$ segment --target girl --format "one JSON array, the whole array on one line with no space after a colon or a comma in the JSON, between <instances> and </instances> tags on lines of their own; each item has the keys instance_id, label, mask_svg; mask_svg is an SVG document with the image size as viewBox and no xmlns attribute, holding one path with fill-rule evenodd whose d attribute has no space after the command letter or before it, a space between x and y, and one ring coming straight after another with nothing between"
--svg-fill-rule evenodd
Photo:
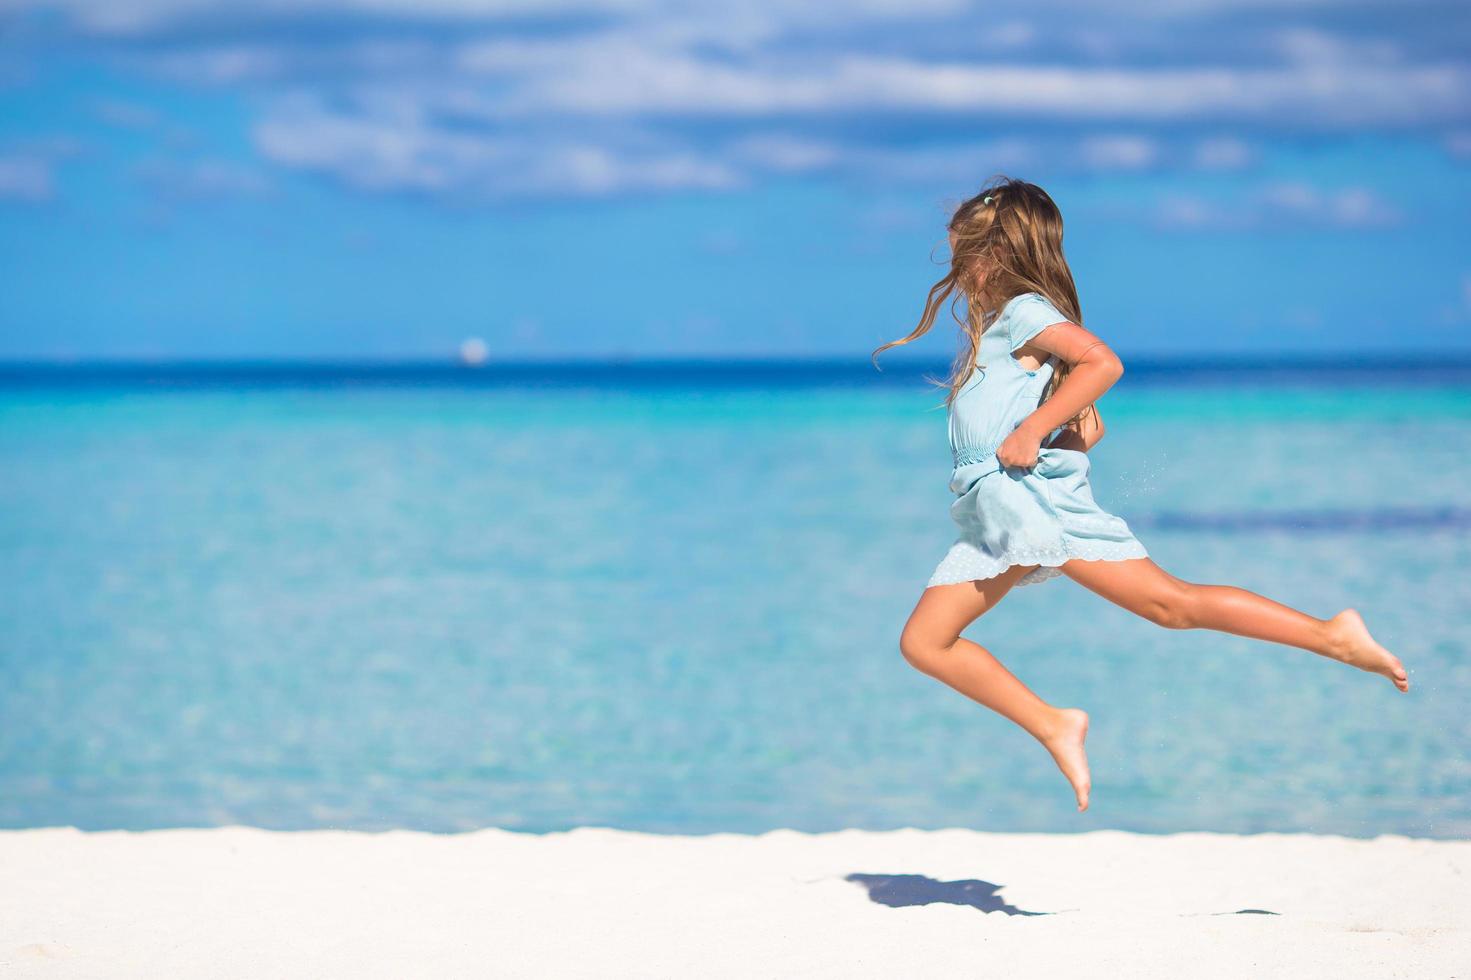
<instances>
[{"instance_id":1,"label":"girl","mask_svg":"<svg viewBox=\"0 0 1471 980\"><path fill-rule=\"evenodd\" d=\"M1410 687L1401 661L1375 641L1353 608L1323 621L1239 587L1186 583L1157 566L1123 520L1099 508L1088 485L1089 451L1105 433L1095 402L1122 376L1122 362L1104 342L1083 327L1074 282L1063 254L1061 213L1040 186L1003 177L956 209L948 225L952 256L950 271L930 291L920 323L910 334L873 352L913 341L929 330L945 297L964 299L963 344L949 379L949 433L954 465L949 488L958 496L950 510L962 533L940 563L902 632L900 649L910 664L1018 724L1042 743L1073 787L1079 812L1089 805L1090 780L1084 745L1089 717L1082 709L1053 707L1038 697L983 647L960 636L962 630L997 604L1013 586L1040 583L1061 574L1141 617L1170 629L1207 628L1301 648L1389 678L1402 693Z\"/></svg>"}]
</instances>

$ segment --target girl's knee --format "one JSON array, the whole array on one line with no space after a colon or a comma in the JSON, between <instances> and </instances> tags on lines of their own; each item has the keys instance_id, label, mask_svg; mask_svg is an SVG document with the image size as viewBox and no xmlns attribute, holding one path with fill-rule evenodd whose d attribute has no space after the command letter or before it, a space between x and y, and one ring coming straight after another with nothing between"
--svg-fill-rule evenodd
<instances>
[{"instance_id":1,"label":"girl's knee","mask_svg":"<svg viewBox=\"0 0 1471 980\"><path fill-rule=\"evenodd\" d=\"M918 661L927 657L929 646L915 629L907 627L901 632L899 640L899 649L904 659L912 665L918 666Z\"/></svg>"},{"instance_id":2,"label":"girl's knee","mask_svg":"<svg viewBox=\"0 0 1471 980\"><path fill-rule=\"evenodd\" d=\"M912 627L906 627L901 634L899 644L901 654L909 664L924 673L931 673L936 660L944 655L949 645L937 641L922 630Z\"/></svg>"}]
</instances>

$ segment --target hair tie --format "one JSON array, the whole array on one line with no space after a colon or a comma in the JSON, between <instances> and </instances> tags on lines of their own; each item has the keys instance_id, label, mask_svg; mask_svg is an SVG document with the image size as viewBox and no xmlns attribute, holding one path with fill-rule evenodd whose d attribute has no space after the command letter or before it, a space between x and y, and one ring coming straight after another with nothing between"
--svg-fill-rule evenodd
<instances>
[{"instance_id":1,"label":"hair tie","mask_svg":"<svg viewBox=\"0 0 1471 980\"><path fill-rule=\"evenodd\" d=\"M992 203L993 197L990 195L988 195L983 198L983 205L988 205Z\"/></svg>"}]
</instances>

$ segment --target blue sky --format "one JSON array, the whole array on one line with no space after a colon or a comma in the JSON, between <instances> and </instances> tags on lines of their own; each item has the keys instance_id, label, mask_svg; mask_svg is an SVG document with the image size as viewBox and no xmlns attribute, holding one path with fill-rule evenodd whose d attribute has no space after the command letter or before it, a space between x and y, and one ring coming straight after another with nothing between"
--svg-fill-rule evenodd
<instances>
[{"instance_id":1,"label":"blue sky","mask_svg":"<svg viewBox=\"0 0 1471 980\"><path fill-rule=\"evenodd\" d=\"M911 327L942 261L946 209L1000 172L1042 183L1062 206L1086 324L1125 354L1394 352L1409 358L1471 352L1471 8L1463 3L1236 2L1193 0L965 4L943 0L696 4L649 0L298 0L232 5L203 0L0 3L0 358L450 357L466 337L482 337L497 358L636 356L860 356ZM946 357L954 333L941 329L916 352Z\"/></svg>"}]
</instances>

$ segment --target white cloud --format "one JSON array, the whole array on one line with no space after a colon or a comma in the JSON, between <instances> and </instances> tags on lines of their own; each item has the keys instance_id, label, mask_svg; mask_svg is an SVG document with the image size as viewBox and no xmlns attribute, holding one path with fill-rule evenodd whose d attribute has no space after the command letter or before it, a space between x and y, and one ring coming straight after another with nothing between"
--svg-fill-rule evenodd
<instances>
[{"instance_id":1,"label":"white cloud","mask_svg":"<svg viewBox=\"0 0 1471 980\"><path fill-rule=\"evenodd\" d=\"M729 148L733 155L760 168L778 172L793 173L827 169L839 164L843 159L845 148L835 143L779 133L761 133L738 139Z\"/></svg>"},{"instance_id":2,"label":"white cloud","mask_svg":"<svg viewBox=\"0 0 1471 980\"><path fill-rule=\"evenodd\" d=\"M1257 195L1258 205L1264 214L1278 213L1288 222L1305 221L1349 228L1378 227L1398 223L1402 218L1401 213L1366 187L1350 187L1330 192L1299 182L1284 182L1265 186Z\"/></svg>"},{"instance_id":3,"label":"white cloud","mask_svg":"<svg viewBox=\"0 0 1471 980\"><path fill-rule=\"evenodd\" d=\"M1158 224L1166 228L1200 229L1209 228L1219 223L1218 211L1216 207L1197 195L1170 193L1161 199L1156 209L1155 219Z\"/></svg>"},{"instance_id":4,"label":"white cloud","mask_svg":"<svg viewBox=\"0 0 1471 980\"><path fill-rule=\"evenodd\" d=\"M147 161L138 167L137 176L161 198L180 200L215 200L244 197L249 198L260 197L273 192L273 182L259 169L228 160L205 158L187 161L159 159Z\"/></svg>"},{"instance_id":5,"label":"white cloud","mask_svg":"<svg viewBox=\"0 0 1471 980\"><path fill-rule=\"evenodd\" d=\"M1039 165L1045 158L1045 150L1038 141L1018 138L999 138L992 140L946 146L893 148L854 147L847 155L848 169L857 175L879 182L912 182L924 184L972 184L997 171L1016 171ZM1066 161L1067 155L1059 153L1052 156L1055 160Z\"/></svg>"},{"instance_id":6,"label":"white cloud","mask_svg":"<svg viewBox=\"0 0 1471 980\"><path fill-rule=\"evenodd\" d=\"M275 48L264 45L246 45L240 44L209 47L160 55L148 55L145 64L149 69L181 81L221 85L285 77L297 69L305 69L304 60L285 47Z\"/></svg>"},{"instance_id":7,"label":"white cloud","mask_svg":"<svg viewBox=\"0 0 1471 980\"><path fill-rule=\"evenodd\" d=\"M439 193L487 199L518 195L596 196L628 191L734 187L742 183L742 176L728 165L681 148L640 145L617 147L565 138L549 141L532 141L513 136L448 130L411 115L371 118L337 114L318 108L302 108L262 121L253 132L256 146L265 157L280 164L327 174L361 189Z\"/></svg>"},{"instance_id":8,"label":"white cloud","mask_svg":"<svg viewBox=\"0 0 1471 980\"><path fill-rule=\"evenodd\" d=\"M555 0L260 0L242 8L222 0L112 0L104 4L91 0L51 0L37 3L32 0L0 0L0 11L45 8L63 10L80 29L98 34L139 36L160 32L192 20L229 15L246 22L297 17L363 14L411 16L420 19L472 19L502 17L519 14L598 9L613 10L631 5L593 0L562 2Z\"/></svg>"},{"instance_id":9,"label":"white cloud","mask_svg":"<svg viewBox=\"0 0 1471 980\"><path fill-rule=\"evenodd\" d=\"M1081 141L1079 151L1081 158L1090 169L1101 170L1124 170L1146 168L1156 164L1161 152L1158 142L1146 137L1122 135L1086 137Z\"/></svg>"},{"instance_id":10,"label":"white cloud","mask_svg":"<svg viewBox=\"0 0 1471 980\"><path fill-rule=\"evenodd\" d=\"M768 174L839 174L898 181L974 181L981 174L1032 167L1051 172L1181 169L1240 170L1256 162L1256 146L1235 133L1356 131L1369 127L1459 126L1471 115L1471 63L1421 54L1404 36L1324 29L1309 22L1319 0L1296 0L1293 27L1264 29L1258 14L1229 21L1231 9L1266 7L1266 0L1138 0L1104 19L1080 0L994 5L982 11L958 0L752 0L725 5L678 0L269 0L238 6L218 0L53 0L47 3L103 37L88 41L131 67L242 93L258 153L276 166L318 172L362 189L473 196L737 187ZM1301 213L1351 226L1389 220L1376 200L1340 194ZM1231 224L1206 201L1175 200L1160 205L1165 224ZM112 125L145 127L142 108L115 101L96 108ZM1471 135L1461 128L1445 139L1449 153L1471 156ZM1171 139L1172 126L1217 130L1216 136ZM26 0L0 0L0 10L38 8ZM1167 31L1142 21L1147 13L1169 18Z\"/></svg>"},{"instance_id":11,"label":"white cloud","mask_svg":"<svg viewBox=\"0 0 1471 980\"><path fill-rule=\"evenodd\" d=\"M1011 21L985 27L977 41L985 48L994 49L1024 48L1033 44L1041 38L1041 33L1035 25L1022 21Z\"/></svg>"},{"instance_id":12,"label":"white cloud","mask_svg":"<svg viewBox=\"0 0 1471 980\"><path fill-rule=\"evenodd\" d=\"M1158 227L1187 230L1240 231L1267 229L1337 228L1354 229L1386 227L1401 223L1405 215L1369 189L1353 186L1335 190L1326 190L1301 182L1275 182L1251 189L1231 200L1213 201L1197 195L1171 194L1163 196L1154 214L1154 222Z\"/></svg>"},{"instance_id":13,"label":"white cloud","mask_svg":"<svg viewBox=\"0 0 1471 980\"><path fill-rule=\"evenodd\" d=\"M982 64L852 54L794 59L774 58L742 63L704 58L687 51L578 44L562 49L547 45L534 51L466 54L461 62L515 75L511 95L487 102L487 110L504 117L550 112L610 116L696 115L706 117L752 117L804 113L925 111L974 114L995 119L1038 119L1167 121L1221 119L1281 122L1285 117L1313 129L1458 118L1467 111L1471 69L1455 64L1416 64L1399 66L1323 65L1230 68L1210 66L1179 68Z\"/></svg>"},{"instance_id":14,"label":"white cloud","mask_svg":"<svg viewBox=\"0 0 1471 980\"><path fill-rule=\"evenodd\" d=\"M0 156L0 199L30 203L44 202L52 198L55 192L55 184L50 161L40 156L16 155L12 156Z\"/></svg>"},{"instance_id":15,"label":"white cloud","mask_svg":"<svg viewBox=\"0 0 1471 980\"><path fill-rule=\"evenodd\" d=\"M1407 61L1403 45L1397 39L1380 37L1352 38L1309 27L1295 26L1272 32L1267 39L1268 47L1290 61L1304 64L1362 66L1374 64L1389 65Z\"/></svg>"},{"instance_id":16,"label":"white cloud","mask_svg":"<svg viewBox=\"0 0 1471 980\"><path fill-rule=\"evenodd\" d=\"M710 19L733 23L762 24L768 32L781 26L806 27L870 20L906 19L956 13L966 8L966 0L807 0L803 3L761 2L736 4L724 7L697 0L258 0L245 6L222 0L89 0L0 0L0 10L50 9L63 11L79 29L101 35L146 36L167 32L189 22L225 18L244 23L288 22L295 19L318 23L324 17L385 17L421 22L466 23L528 17L546 18L583 16L637 18L668 21Z\"/></svg>"},{"instance_id":17,"label":"white cloud","mask_svg":"<svg viewBox=\"0 0 1471 980\"><path fill-rule=\"evenodd\" d=\"M1346 37L1304 28L1275 34L1276 62L1100 64L1086 59L1032 63L996 62L980 54L1001 37L1023 45L1031 25L1005 21L967 58L892 55L859 36L792 47L776 43L775 8L761 5L665 20L636 18L580 33L535 37L498 34L463 40L349 40L314 45L297 38L220 44L211 40L145 56L149 65L174 77L212 84L283 83L332 85L339 90L407 87L439 99L452 99L486 118L514 119L538 115L734 119L812 114L921 112L986 118L1159 123L1216 120L1280 125L1284 120L1311 130L1460 121L1471 111L1471 67L1460 61L1405 57L1398 42ZM891 16L896 6L877 3L872 9ZM808 15L818 20L830 5L819 5ZM496 5L465 4L465 9L485 10Z\"/></svg>"},{"instance_id":18,"label":"white cloud","mask_svg":"<svg viewBox=\"0 0 1471 980\"><path fill-rule=\"evenodd\" d=\"M157 127L161 121L161 115L151 107L130 101L112 98L99 98L92 105L93 112L100 120L118 128L141 131L145 131Z\"/></svg>"},{"instance_id":19,"label":"white cloud","mask_svg":"<svg viewBox=\"0 0 1471 980\"><path fill-rule=\"evenodd\" d=\"M77 156L84 151L84 143L65 134L35 137L14 143L0 151L0 199L33 204L49 201L56 196L56 167L60 161Z\"/></svg>"},{"instance_id":20,"label":"white cloud","mask_svg":"<svg viewBox=\"0 0 1471 980\"><path fill-rule=\"evenodd\" d=\"M1203 139L1196 143L1190 153L1191 164L1201 169L1212 170L1231 170L1243 168L1255 162L1256 153L1252 146L1243 140L1232 137L1221 136Z\"/></svg>"}]
</instances>

